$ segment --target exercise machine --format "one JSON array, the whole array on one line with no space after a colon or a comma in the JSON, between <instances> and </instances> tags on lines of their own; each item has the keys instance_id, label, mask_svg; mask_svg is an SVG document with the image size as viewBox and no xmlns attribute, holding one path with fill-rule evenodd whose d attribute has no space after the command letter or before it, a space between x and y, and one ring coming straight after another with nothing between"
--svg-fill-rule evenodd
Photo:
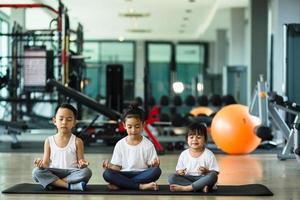
<instances>
[{"instance_id":1,"label":"exercise machine","mask_svg":"<svg viewBox=\"0 0 300 200\"><path fill-rule=\"evenodd\" d=\"M285 141L285 145L280 153L278 153L278 159L283 160L296 158L299 163L300 161L300 138L299 134L300 126L300 106L293 102L288 101L287 99L279 95L275 92L269 92L267 83L263 81L263 76L261 75L254 92L252 101L250 107L250 114L258 116L261 120L261 124L256 130L257 135L263 140L272 140L272 130L270 126L271 124L270 122L281 132ZM284 117L288 115L292 116L293 122L289 125L286 121ZM268 119L271 118L271 120Z\"/></svg>"},{"instance_id":2,"label":"exercise machine","mask_svg":"<svg viewBox=\"0 0 300 200\"><path fill-rule=\"evenodd\" d=\"M21 147L21 143L19 141L17 137L17 135L19 135L23 132L28 128L26 123L22 122L11 122L0 120L0 133L5 133L10 136L11 136L12 139L11 146L12 149L16 149Z\"/></svg>"},{"instance_id":3,"label":"exercise machine","mask_svg":"<svg viewBox=\"0 0 300 200\"><path fill-rule=\"evenodd\" d=\"M300 161L300 137L298 132L300 129L300 106L292 102L288 101L284 101L282 96L280 96L275 93L270 93L269 102L269 113L273 120L273 122L279 129L282 133L284 138L286 141L286 143L281 153L278 154L278 158L281 160L291 159L292 158L296 158L299 163ZM282 111L293 116L294 119L290 127L280 115L280 111Z\"/></svg>"}]
</instances>

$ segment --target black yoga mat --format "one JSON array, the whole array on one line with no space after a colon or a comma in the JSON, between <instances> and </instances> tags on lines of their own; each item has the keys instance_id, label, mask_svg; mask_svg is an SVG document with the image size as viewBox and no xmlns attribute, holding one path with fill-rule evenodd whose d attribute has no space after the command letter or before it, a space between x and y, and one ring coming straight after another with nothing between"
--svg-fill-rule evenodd
<instances>
[{"instance_id":1,"label":"black yoga mat","mask_svg":"<svg viewBox=\"0 0 300 200\"><path fill-rule=\"evenodd\" d=\"M159 185L159 191L154 191L118 190L112 191L108 190L107 185L87 185L86 191L70 191L62 189L44 190L39 184L21 183L23 184L18 184L6 189L1 192L7 194L80 194L85 195L83 194L90 195L190 195L221 196L272 196L273 194L267 187L261 184L234 185L219 185L217 190L209 193L195 192L171 192L168 185Z\"/></svg>"}]
</instances>

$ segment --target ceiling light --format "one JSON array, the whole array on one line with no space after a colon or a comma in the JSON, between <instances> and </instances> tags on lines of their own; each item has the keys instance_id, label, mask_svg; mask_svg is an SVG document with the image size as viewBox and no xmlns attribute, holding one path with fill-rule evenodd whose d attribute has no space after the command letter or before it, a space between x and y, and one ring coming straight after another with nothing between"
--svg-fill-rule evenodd
<instances>
[{"instance_id":1,"label":"ceiling light","mask_svg":"<svg viewBox=\"0 0 300 200\"><path fill-rule=\"evenodd\" d=\"M173 90L174 92L179 94L183 92L184 90L184 84L183 83L178 81L179 82L174 82L172 85Z\"/></svg>"},{"instance_id":2,"label":"ceiling light","mask_svg":"<svg viewBox=\"0 0 300 200\"><path fill-rule=\"evenodd\" d=\"M190 9L186 9L185 12L187 13L191 13L193 11Z\"/></svg>"},{"instance_id":3,"label":"ceiling light","mask_svg":"<svg viewBox=\"0 0 300 200\"><path fill-rule=\"evenodd\" d=\"M204 88L204 87L203 83L197 83L197 91L199 92L203 92Z\"/></svg>"},{"instance_id":4,"label":"ceiling light","mask_svg":"<svg viewBox=\"0 0 300 200\"><path fill-rule=\"evenodd\" d=\"M121 42L122 42L126 39L122 36L121 36L117 38L119 39L118 40Z\"/></svg>"},{"instance_id":5,"label":"ceiling light","mask_svg":"<svg viewBox=\"0 0 300 200\"><path fill-rule=\"evenodd\" d=\"M137 12L133 10L130 10L130 11L122 13L119 13L119 16L123 17L136 18L149 17L150 15L150 13L148 12L143 12L145 13L141 12Z\"/></svg>"},{"instance_id":6,"label":"ceiling light","mask_svg":"<svg viewBox=\"0 0 300 200\"><path fill-rule=\"evenodd\" d=\"M153 32L149 29L128 29L125 31L129 32L136 33L148 33Z\"/></svg>"}]
</instances>

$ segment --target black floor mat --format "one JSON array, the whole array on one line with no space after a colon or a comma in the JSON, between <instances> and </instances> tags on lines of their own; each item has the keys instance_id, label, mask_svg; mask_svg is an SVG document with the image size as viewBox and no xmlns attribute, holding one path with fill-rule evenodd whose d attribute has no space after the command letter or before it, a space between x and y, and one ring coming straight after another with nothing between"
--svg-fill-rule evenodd
<instances>
[{"instance_id":1,"label":"black floor mat","mask_svg":"<svg viewBox=\"0 0 300 200\"><path fill-rule=\"evenodd\" d=\"M218 189L210 193L192 192L173 192L169 191L169 185L160 185L158 191L150 191L122 190L112 191L108 190L106 185L88 185L87 190L83 192L79 191L71 191L60 189L50 190L52 191L44 190L39 184L21 183L23 184L18 184L7 189L1 192L7 194L75 194L104 195L190 195L221 196L272 196L273 194L267 187L261 184L236 185L222 185L218 186Z\"/></svg>"}]
</instances>

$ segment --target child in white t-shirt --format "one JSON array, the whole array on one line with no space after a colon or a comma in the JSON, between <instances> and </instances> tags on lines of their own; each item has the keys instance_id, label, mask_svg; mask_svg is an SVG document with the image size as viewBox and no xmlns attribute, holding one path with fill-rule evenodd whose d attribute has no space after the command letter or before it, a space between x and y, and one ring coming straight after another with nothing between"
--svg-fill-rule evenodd
<instances>
[{"instance_id":1,"label":"child in white t-shirt","mask_svg":"<svg viewBox=\"0 0 300 200\"><path fill-rule=\"evenodd\" d=\"M136 106L132 105L123 115L124 125L128 135L119 141L116 145L114 149L111 161L104 160L102 165L105 170L102 177L109 183L108 188L112 190L121 189L146 190L158 190L158 186L156 182L161 174L161 170L159 167L160 162L153 144L145 137L141 135L144 124L144 111Z\"/></svg>"},{"instance_id":2,"label":"child in white t-shirt","mask_svg":"<svg viewBox=\"0 0 300 200\"><path fill-rule=\"evenodd\" d=\"M44 144L44 154L43 159L36 158L34 162L36 167L32 173L34 180L42 185L46 190L55 187L65 188L71 190L78 190L83 191L86 189L86 185L92 174L91 170L87 167L89 163L84 158L84 152L83 141L72 134L71 130L75 127L76 123L77 110L70 104L60 104L55 111L55 117L53 117L53 122L57 129L57 133L54 135L47 138Z\"/></svg>"},{"instance_id":3,"label":"child in white t-shirt","mask_svg":"<svg viewBox=\"0 0 300 200\"><path fill-rule=\"evenodd\" d=\"M189 148L185 150L180 154L176 168L176 173L170 175L168 180L170 185L170 191L201 191L205 193L209 192L213 188L216 183L218 179L219 169L216 159L214 155L210 150L205 147L207 140L207 128L205 124L199 123L192 123L188 128L186 138Z\"/></svg>"}]
</instances>

